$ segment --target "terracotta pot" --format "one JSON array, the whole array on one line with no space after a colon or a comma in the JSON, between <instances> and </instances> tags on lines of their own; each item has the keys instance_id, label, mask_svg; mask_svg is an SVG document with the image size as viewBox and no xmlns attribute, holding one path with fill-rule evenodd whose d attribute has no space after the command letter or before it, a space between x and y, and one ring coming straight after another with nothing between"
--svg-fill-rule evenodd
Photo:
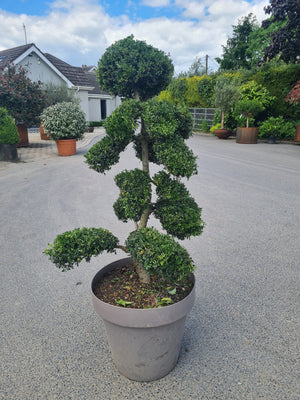
<instances>
[{"instance_id":1,"label":"terracotta pot","mask_svg":"<svg viewBox=\"0 0 300 400\"><path fill-rule=\"evenodd\" d=\"M92 299L95 310L99 316L103 319L107 333L108 340L111 348L112 357L115 364L120 373L133 380L140 381L151 381L159 379L168 374L176 365L180 350L186 316L193 306L195 298L195 284L189 295L179 302L165 307L152 309L134 309L118 307L104 302L95 296L94 292L95 288L104 275L116 268L122 266L131 261L131 258L124 258L108 265L99 271L95 276L92 282ZM194 275L192 275L192 279L194 283Z\"/></svg>"},{"instance_id":2,"label":"terracotta pot","mask_svg":"<svg viewBox=\"0 0 300 400\"><path fill-rule=\"evenodd\" d=\"M18 123L20 124L17 124L17 128L20 140L18 144L17 142L17 147L27 147L29 144L28 134L28 130L26 125L22 123Z\"/></svg>"},{"instance_id":3,"label":"terracotta pot","mask_svg":"<svg viewBox=\"0 0 300 400\"><path fill-rule=\"evenodd\" d=\"M58 151L58 155L61 156L70 156L76 154L76 139L62 139L60 140L56 140L56 143Z\"/></svg>"},{"instance_id":4,"label":"terracotta pot","mask_svg":"<svg viewBox=\"0 0 300 400\"><path fill-rule=\"evenodd\" d=\"M227 139L232 133L232 131L227 129L215 129L214 133L216 137L217 136L220 139Z\"/></svg>"},{"instance_id":5,"label":"terracotta pot","mask_svg":"<svg viewBox=\"0 0 300 400\"><path fill-rule=\"evenodd\" d=\"M51 140L50 136L47 134L45 132L42 124L40 124L39 128L41 140Z\"/></svg>"},{"instance_id":6,"label":"terracotta pot","mask_svg":"<svg viewBox=\"0 0 300 400\"><path fill-rule=\"evenodd\" d=\"M300 142L300 124L296 126L295 136L294 139L294 143L299 144Z\"/></svg>"},{"instance_id":7,"label":"terracotta pot","mask_svg":"<svg viewBox=\"0 0 300 400\"><path fill-rule=\"evenodd\" d=\"M89 132L94 132L94 127L90 126L88 129Z\"/></svg>"},{"instance_id":8,"label":"terracotta pot","mask_svg":"<svg viewBox=\"0 0 300 400\"><path fill-rule=\"evenodd\" d=\"M249 128L243 127L239 127L237 128L236 139L236 143L247 144L256 144L258 140L258 128L256 127L247 127Z\"/></svg>"}]
</instances>

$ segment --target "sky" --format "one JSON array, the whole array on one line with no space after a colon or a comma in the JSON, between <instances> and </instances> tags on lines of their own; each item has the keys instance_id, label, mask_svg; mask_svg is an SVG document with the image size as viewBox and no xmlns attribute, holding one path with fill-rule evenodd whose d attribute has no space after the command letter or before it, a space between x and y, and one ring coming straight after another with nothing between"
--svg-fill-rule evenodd
<instances>
[{"instance_id":1,"label":"sky","mask_svg":"<svg viewBox=\"0 0 300 400\"><path fill-rule=\"evenodd\" d=\"M198 57L205 63L205 55L209 56L208 62L209 70L216 70L218 65L214 59L222 55L222 46L232 34L232 25L236 25L240 19L252 12L259 22L267 18L263 8L270 2L266 0L45 0L0 0L0 50L14 47L33 42L43 52L52 54L57 57L74 66L89 65L96 65L107 47L115 42L132 34L138 40L143 40L170 55L174 65L176 74L186 71Z\"/></svg>"}]
</instances>

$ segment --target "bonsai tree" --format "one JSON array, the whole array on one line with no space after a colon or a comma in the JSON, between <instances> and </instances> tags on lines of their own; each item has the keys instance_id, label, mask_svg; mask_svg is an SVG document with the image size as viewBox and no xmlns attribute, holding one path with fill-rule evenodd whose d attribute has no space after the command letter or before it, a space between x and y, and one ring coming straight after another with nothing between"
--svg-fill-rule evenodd
<instances>
[{"instance_id":1,"label":"bonsai tree","mask_svg":"<svg viewBox=\"0 0 300 400\"><path fill-rule=\"evenodd\" d=\"M249 121L250 117L255 117L257 114L265 109L259 100L253 99L254 100L246 99L247 98L239 100L235 107L235 111L240 114L241 114L246 117L246 126L248 129L249 125Z\"/></svg>"},{"instance_id":2,"label":"bonsai tree","mask_svg":"<svg viewBox=\"0 0 300 400\"><path fill-rule=\"evenodd\" d=\"M224 128L225 113L233 106L240 96L239 91L238 84L235 80L231 80L227 75L221 75L216 81L214 95L214 102L216 107L220 109L221 113L221 129L225 129Z\"/></svg>"},{"instance_id":3,"label":"bonsai tree","mask_svg":"<svg viewBox=\"0 0 300 400\"><path fill-rule=\"evenodd\" d=\"M12 117L11 117L6 109L2 107L0 107L0 144L15 144L19 142L19 137L18 133L17 128Z\"/></svg>"},{"instance_id":4,"label":"bonsai tree","mask_svg":"<svg viewBox=\"0 0 300 400\"><path fill-rule=\"evenodd\" d=\"M40 117L44 128L45 132L50 135L51 139L55 140L66 139L81 139L86 131L86 126L85 114L81 109L78 104L71 102L62 102L54 105L50 106L44 110Z\"/></svg>"},{"instance_id":5,"label":"bonsai tree","mask_svg":"<svg viewBox=\"0 0 300 400\"><path fill-rule=\"evenodd\" d=\"M83 259L87 261L104 251L115 252L118 248L130 254L141 282L148 284L159 277L174 282L189 277L195 266L186 249L173 238L182 239L201 234L204 224L201 218L201 209L189 193L181 179L188 178L197 173L196 157L183 141L191 136L192 119L188 109L152 98L167 86L173 73L172 62L167 55L142 41L137 41L131 36L117 42L108 48L100 60L98 66L98 78L103 89L126 98L118 108L105 120L106 136L92 147L86 155L86 161L90 168L103 174L119 161L119 156L131 142L142 167L116 174L115 182L121 192L113 206L115 214L123 222L132 221L133 227L124 244L120 244L118 239L114 234L103 228L79 228L59 235L45 252L56 265L63 270L68 270L79 264ZM150 215L154 215L160 222L166 234L147 226ZM150 170L150 162L161 166L161 170L153 175Z\"/></svg>"}]
</instances>

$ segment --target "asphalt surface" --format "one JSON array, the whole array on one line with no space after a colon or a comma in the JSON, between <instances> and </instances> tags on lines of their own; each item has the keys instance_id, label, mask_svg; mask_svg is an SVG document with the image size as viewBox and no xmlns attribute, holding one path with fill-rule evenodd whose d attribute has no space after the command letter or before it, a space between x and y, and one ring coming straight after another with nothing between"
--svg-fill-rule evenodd
<instances>
[{"instance_id":1,"label":"asphalt surface","mask_svg":"<svg viewBox=\"0 0 300 400\"><path fill-rule=\"evenodd\" d=\"M202 208L206 226L202 236L183 242L198 266L196 273L197 286L196 303L187 319L181 354L177 366L167 377L151 383L140 383L128 380L117 372L112 362L103 324L93 310L90 291L91 279L100 268L124 254L101 256L66 273L57 270L42 252L58 233L81 226L101 226L109 229L123 240L132 226L119 222L112 212L112 205L118 194L112 178L119 171L138 166L131 148L121 156L120 164L101 176L87 167L83 156L95 138L79 148L76 155L71 157L46 156L23 156L23 162L0 165L0 272L1 335L0 398L5 400L100 399L216 400L257 400L295 400L300 398L299 375L300 312L299 301L300 219L300 147L290 144L271 144L241 145L231 139L223 141L209 136L195 135L188 141L198 159L199 173L187 182L190 191Z\"/></svg>"}]
</instances>

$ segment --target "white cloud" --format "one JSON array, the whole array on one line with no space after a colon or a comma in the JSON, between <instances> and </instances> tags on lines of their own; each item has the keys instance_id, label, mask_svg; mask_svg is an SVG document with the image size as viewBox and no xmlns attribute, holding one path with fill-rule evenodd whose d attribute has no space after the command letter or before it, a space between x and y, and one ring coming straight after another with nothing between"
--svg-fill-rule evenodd
<instances>
[{"instance_id":1,"label":"white cloud","mask_svg":"<svg viewBox=\"0 0 300 400\"><path fill-rule=\"evenodd\" d=\"M57 0L51 4L50 13L42 17L10 14L0 9L0 50L24 44L23 22L26 26L28 42L34 42L42 51L51 53L56 56L73 65L90 64L96 64L107 47L114 42L131 34L137 39L142 40L170 54L175 66L176 71L187 70L197 56L203 57L207 54L213 59L222 53L222 47L232 32L232 25L236 24L238 19L253 12L259 20L266 18L262 8L269 2L265 0L256 0L251 3L237 0L219 0L215 1L207 0L200 1L192 0L175 0L176 6L181 8L182 13L179 19L155 18L139 21L131 21L128 16L110 17L96 0ZM151 4L159 6L171 2L166 0L151 0Z\"/></svg>"},{"instance_id":2,"label":"white cloud","mask_svg":"<svg viewBox=\"0 0 300 400\"><path fill-rule=\"evenodd\" d=\"M143 0L142 3L143 5L151 7L165 7L169 5L170 5L170 0Z\"/></svg>"}]
</instances>

